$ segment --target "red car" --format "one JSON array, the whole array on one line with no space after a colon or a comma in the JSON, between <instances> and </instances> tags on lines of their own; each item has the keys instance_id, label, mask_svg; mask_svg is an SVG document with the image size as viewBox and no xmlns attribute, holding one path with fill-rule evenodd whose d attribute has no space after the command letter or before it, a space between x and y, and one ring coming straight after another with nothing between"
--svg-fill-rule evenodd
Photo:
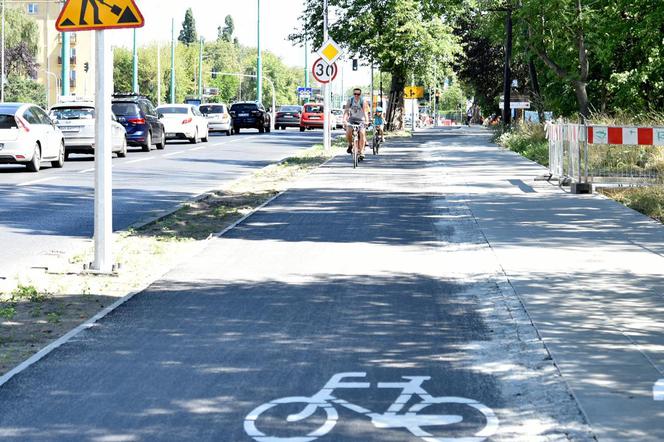
<instances>
[{"instance_id":1,"label":"red car","mask_svg":"<svg viewBox=\"0 0 664 442\"><path fill-rule=\"evenodd\" d=\"M324 108L323 104L317 103L308 103L303 106L303 112L300 121L300 131L303 132L307 129L319 128L323 129L324 117Z\"/></svg>"}]
</instances>

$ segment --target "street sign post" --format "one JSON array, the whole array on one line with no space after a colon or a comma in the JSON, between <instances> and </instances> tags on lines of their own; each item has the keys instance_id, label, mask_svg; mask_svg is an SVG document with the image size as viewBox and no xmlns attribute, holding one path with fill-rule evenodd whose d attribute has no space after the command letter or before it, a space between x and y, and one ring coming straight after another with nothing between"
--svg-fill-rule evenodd
<instances>
[{"instance_id":1,"label":"street sign post","mask_svg":"<svg viewBox=\"0 0 664 442\"><path fill-rule=\"evenodd\" d=\"M96 110L95 129L95 190L94 213L94 233L95 255L92 265L92 270L102 273L111 273L114 269L112 247L112 149L111 126L112 117L111 96L113 89L113 58L109 38L105 30L112 29L135 28L144 26L144 18L133 0L67 0L56 22L56 30L63 32L95 30L95 57L96 67L95 72L96 92L95 106Z\"/></svg>"},{"instance_id":2,"label":"street sign post","mask_svg":"<svg viewBox=\"0 0 664 442\"><path fill-rule=\"evenodd\" d=\"M329 83L335 79L338 73L338 69L336 63L332 64L328 64L326 61L319 57L314 63L312 67L312 72L315 79L320 83L325 84Z\"/></svg>"}]
</instances>

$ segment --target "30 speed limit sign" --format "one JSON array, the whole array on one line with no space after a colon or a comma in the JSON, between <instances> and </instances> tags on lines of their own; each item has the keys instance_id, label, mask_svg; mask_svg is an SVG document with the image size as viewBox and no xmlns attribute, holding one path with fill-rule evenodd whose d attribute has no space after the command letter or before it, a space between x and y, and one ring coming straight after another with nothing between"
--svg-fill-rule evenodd
<instances>
[{"instance_id":1,"label":"30 speed limit sign","mask_svg":"<svg viewBox=\"0 0 664 442\"><path fill-rule=\"evenodd\" d=\"M313 75L316 80L320 83L328 83L332 81L337 77L338 69L336 63L332 64L327 64L321 57L314 62L312 70Z\"/></svg>"}]
</instances>

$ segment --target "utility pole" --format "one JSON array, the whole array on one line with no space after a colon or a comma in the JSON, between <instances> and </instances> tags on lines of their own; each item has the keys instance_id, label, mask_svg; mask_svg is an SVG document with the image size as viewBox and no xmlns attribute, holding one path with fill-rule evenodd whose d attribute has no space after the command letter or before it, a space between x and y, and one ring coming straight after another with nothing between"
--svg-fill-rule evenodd
<instances>
[{"instance_id":1,"label":"utility pole","mask_svg":"<svg viewBox=\"0 0 664 442\"><path fill-rule=\"evenodd\" d=\"M1 75L0 84L0 102L5 102L5 0L2 0L1 34L2 44L0 58L1 56L1 62L0 77ZM49 82L47 76L47 83Z\"/></svg>"},{"instance_id":2,"label":"utility pole","mask_svg":"<svg viewBox=\"0 0 664 442\"><path fill-rule=\"evenodd\" d=\"M260 0L257 0L257 72L256 76L257 80L257 102L262 104L262 64L261 53L260 22Z\"/></svg>"},{"instance_id":3,"label":"utility pole","mask_svg":"<svg viewBox=\"0 0 664 442\"><path fill-rule=\"evenodd\" d=\"M132 66L133 70L133 91L136 95L139 93L138 74L138 61L137 38L137 30L135 27L133 30L133 62Z\"/></svg>"},{"instance_id":4,"label":"utility pole","mask_svg":"<svg viewBox=\"0 0 664 442\"><path fill-rule=\"evenodd\" d=\"M505 23L506 30L505 54L504 65L504 84L503 91L504 95L503 124L508 127L511 123L511 108L510 103L511 95L510 97L511 89L511 74L510 63L512 52L512 11L511 7L506 7L506 25Z\"/></svg>"},{"instance_id":5,"label":"utility pole","mask_svg":"<svg viewBox=\"0 0 664 442\"><path fill-rule=\"evenodd\" d=\"M161 92L161 84L162 80L161 67L160 44L159 40L158 42L157 40L157 106L160 106L161 104L162 97Z\"/></svg>"},{"instance_id":6,"label":"utility pole","mask_svg":"<svg viewBox=\"0 0 664 442\"><path fill-rule=\"evenodd\" d=\"M173 17L172 19L172 33L171 56L171 81L170 100L170 104L175 104L175 22Z\"/></svg>"},{"instance_id":7,"label":"utility pole","mask_svg":"<svg viewBox=\"0 0 664 442\"><path fill-rule=\"evenodd\" d=\"M328 151L331 147L330 120L330 83L323 84L324 102L324 149ZM324 0L324 33L323 42L327 42L328 38L328 0Z\"/></svg>"},{"instance_id":8,"label":"utility pole","mask_svg":"<svg viewBox=\"0 0 664 442\"><path fill-rule=\"evenodd\" d=\"M66 96L70 95L70 74L69 76L70 68L70 37L68 32L62 32L61 35L62 44L61 55L62 66L61 75L62 80L61 83L62 88L61 93L62 96Z\"/></svg>"},{"instance_id":9,"label":"utility pole","mask_svg":"<svg viewBox=\"0 0 664 442\"><path fill-rule=\"evenodd\" d=\"M309 87L309 75L308 54L308 39L306 35L305 36L305 51L304 76L304 80L305 82L304 87L307 88Z\"/></svg>"},{"instance_id":10,"label":"utility pole","mask_svg":"<svg viewBox=\"0 0 664 442\"><path fill-rule=\"evenodd\" d=\"M203 54L204 38L202 37L200 38L199 61L199 76L198 93L199 99L202 104L203 94Z\"/></svg>"}]
</instances>

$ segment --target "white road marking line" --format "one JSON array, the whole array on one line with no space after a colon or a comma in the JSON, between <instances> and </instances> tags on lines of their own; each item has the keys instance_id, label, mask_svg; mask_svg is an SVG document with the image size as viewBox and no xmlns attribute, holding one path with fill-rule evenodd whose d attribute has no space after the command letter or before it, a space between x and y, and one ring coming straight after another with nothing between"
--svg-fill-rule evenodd
<instances>
[{"instance_id":1,"label":"white road marking line","mask_svg":"<svg viewBox=\"0 0 664 442\"><path fill-rule=\"evenodd\" d=\"M44 178L26 182L17 184L17 187L29 186L30 185L46 182L58 179L59 177L47 177L49 178Z\"/></svg>"},{"instance_id":2,"label":"white road marking line","mask_svg":"<svg viewBox=\"0 0 664 442\"><path fill-rule=\"evenodd\" d=\"M148 157L150 158L144 158L136 160L129 161L124 163L125 164L131 164L146 161L153 159L154 158Z\"/></svg>"},{"instance_id":3,"label":"white road marking line","mask_svg":"<svg viewBox=\"0 0 664 442\"><path fill-rule=\"evenodd\" d=\"M201 150L207 147L205 146L201 146L199 147L188 149L188 151L196 151Z\"/></svg>"},{"instance_id":4,"label":"white road marking line","mask_svg":"<svg viewBox=\"0 0 664 442\"><path fill-rule=\"evenodd\" d=\"M88 168L90 169L86 169L78 172L80 174L91 172L92 172L96 169L94 168Z\"/></svg>"},{"instance_id":5,"label":"white road marking line","mask_svg":"<svg viewBox=\"0 0 664 442\"><path fill-rule=\"evenodd\" d=\"M178 152L174 152L163 155L163 157L170 157L172 156L181 154L185 152L186 151L176 151Z\"/></svg>"}]
</instances>

